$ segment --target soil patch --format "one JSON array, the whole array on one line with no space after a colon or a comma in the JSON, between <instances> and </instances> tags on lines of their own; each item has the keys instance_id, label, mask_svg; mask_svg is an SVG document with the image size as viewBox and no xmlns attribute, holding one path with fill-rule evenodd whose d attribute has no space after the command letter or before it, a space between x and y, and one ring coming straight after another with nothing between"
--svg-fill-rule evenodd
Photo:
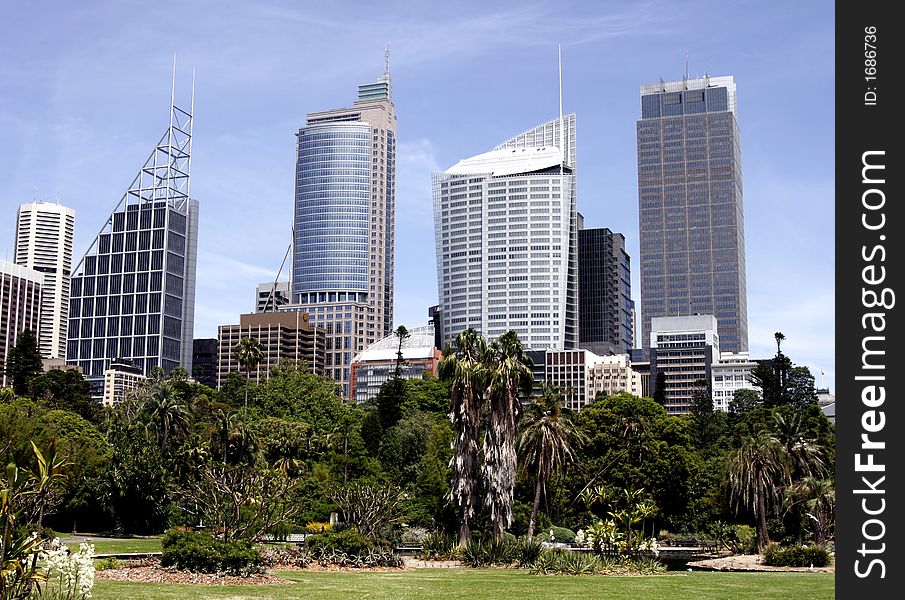
<instances>
[{"instance_id":1,"label":"soil patch","mask_svg":"<svg viewBox=\"0 0 905 600\"><path fill-rule=\"evenodd\" d=\"M292 581L266 573L262 574L253 574L247 577L199 573L164 568L157 565L141 565L121 568L96 571L95 578L101 580L106 580L148 583L216 585L288 584Z\"/></svg>"},{"instance_id":2,"label":"soil patch","mask_svg":"<svg viewBox=\"0 0 905 600\"><path fill-rule=\"evenodd\" d=\"M762 563L762 557L758 555L735 555L726 557L690 562L686 565L690 569L716 571L745 571L768 572L834 572L835 568L832 564L826 567L783 567L769 566Z\"/></svg>"}]
</instances>

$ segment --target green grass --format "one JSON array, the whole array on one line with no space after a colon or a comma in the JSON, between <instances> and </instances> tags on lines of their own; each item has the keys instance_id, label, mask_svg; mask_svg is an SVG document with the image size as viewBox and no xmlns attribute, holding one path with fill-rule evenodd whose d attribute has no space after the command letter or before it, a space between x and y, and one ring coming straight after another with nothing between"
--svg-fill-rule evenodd
<instances>
[{"instance_id":1,"label":"green grass","mask_svg":"<svg viewBox=\"0 0 905 600\"><path fill-rule=\"evenodd\" d=\"M421 569L395 573L331 573L298 571L278 574L296 583L283 585L209 586L195 585L187 592L187 586L97 581L92 598L98 600L129 599L214 599L247 600L260 598L337 600L350 598L426 600L486 598L496 600L603 598L607 599L668 598L672 600L762 600L807 598L811 600L832 599L834 595L834 575L825 573L756 573L678 572L649 577L557 576L534 576L525 571L502 569Z\"/></svg>"},{"instance_id":2,"label":"green grass","mask_svg":"<svg viewBox=\"0 0 905 600\"><path fill-rule=\"evenodd\" d=\"M161 540L159 537L149 538L97 538L91 537L89 541L95 545L95 554L141 553L156 552L161 552ZM78 550L79 542L72 542L64 538L65 545L74 551Z\"/></svg>"}]
</instances>

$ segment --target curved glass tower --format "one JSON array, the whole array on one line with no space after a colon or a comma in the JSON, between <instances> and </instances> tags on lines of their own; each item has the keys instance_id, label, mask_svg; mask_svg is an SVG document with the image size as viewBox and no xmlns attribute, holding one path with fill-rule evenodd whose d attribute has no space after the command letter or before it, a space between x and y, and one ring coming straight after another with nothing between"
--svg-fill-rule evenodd
<instances>
[{"instance_id":1,"label":"curved glass tower","mask_svg":"<svg viewBox=\"0 0 905 600\"><path fill-rule=\"evenodd\" d=\"M327 123L308 127L299 131L296 196L293 281L297 297L305 294L307 300L327 291L327 301L337 299L337 293L361 302L366 301L368 288L370 188L371 178L371 126L360 123Z\"/></svg>"},{"instance_id":2,"label":"curved glass tower","mask_svg":"<svg viewBox=\"0 0 905 600\"><path fill-rule=\"evenodd\" d=\"M350 398L350 366L354 355L391 332L393 323L396 116L391 97L389 63L378 81L358 86L358 100L350 107L308 114L306 125L298 131L291 296L293 302L280 310L299 310L309 313L312 324L323 327L326 332L324 364L325 374L339 382L345 398Z\"/></svg>"}]
</instances>

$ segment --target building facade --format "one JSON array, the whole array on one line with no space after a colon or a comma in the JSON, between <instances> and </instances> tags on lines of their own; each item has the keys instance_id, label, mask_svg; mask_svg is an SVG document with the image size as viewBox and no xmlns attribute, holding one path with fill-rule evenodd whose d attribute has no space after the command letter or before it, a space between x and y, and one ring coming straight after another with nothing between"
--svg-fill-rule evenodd
<instances>
[{"instance_id":1,"label":"building facade","mask_svg":"<svg viewBox=\"0 0 905 600\"><path fill-rule=\"evenodd\" d=\"M661 372L665 375L665 407L669 414L687 414L692 410L695 391L700 391L709 394L712 377L712 368L720 359L720 341L717 330L717 319L712 315L692 315L677 317L653 317L650 338L650 370L653 395L657 393L657 374Z\"/></svg>"},{"instance_id":2,"label":"building facade","mask_svg":"<svg viewBox=\"0 0 905 600\"><path fill-rule=\"evenodd\" d=\"M245 373L236 356L236 346L242 338L252 337L260 343L263 358L250 373L252 380L256 382L267 380L271 369L283 361L305 361L310 371L319 375L324 375L325 343L327 337L323 328L315 327L310 323L308 314L297 311L254 313L240 315L240 323L235 325L222 325L218 327L217 388L221 387L231 372Z\"/></svg>"},{"instance_id":3,"label":"building facade","mask_svg":"<svg viewBox=\"0 0 905 600\"><path fill-rule=\"evenodd\" d=\"M641 373L632 368L631 360L629 354L615 354L595 357L588 367L588 383L586 389L586 403L593 402L600 393L606 396L616 395L622 393L628 393L640 397L644 395L643 382Z\"/></svg>"},{"instance_id":4,"label":"building facade","mask_svg":"<svg viewBox=\"0 0 905 600\"><path fill-rule=\"evenodd\" d=\"M326 330L326 374L341 383L346 398L350 395L350 366L354 355L391 332L393 320L395 199L396 163L396 116L392 99L389 63L377 82L358 86L358 99L352 107L308 114L306 126L298 131L295 199L292 287L292 309L309 313L312 320Z\"/></svg>"},{"instance_id":5,"label":"building facade","mask_svg":"<svg viewBox=\"0 0 905 600\"><path fill-rule=\"evenodd\" d=\"M712 377L711 387L714 409L727 412L737 390L746 389L761 392L752 382L752 372L758 363L750 358L749 353L733 353L721 352L718 362L713 364L711 369Z\"/></svg>"},{"instance_id":6,"label":"building facade","mask_svg":"<svg viewBox=\"0 0 905 600\"><path fill-rule=\"evenodd\" d=\"M368 347L354 357L351 367L351 388L353 392L351 400L357 403L363 403L376 397L382 385L394 377L397 363L397 353L400 349L399 340L396 336L391 334ZM400 370L400 376L405 379L419 379L427 372L437 376L437 367L442 357L442 353L434 344L434 329L433 325L412 328L409 337L403 340L401 349L403 360Z\"/></svg>"},{"instance_id":7,"label":"building facade","mask_svg":"<svg viewBox=\"0 0 905 600\"><path fill-rule=\"evenodd\" d=\"M102 402L106 406L112 406L121 402L126 398L126 394L140 386L147 378L142 373L141 369L134 365L129 360L113 360L104 372Z\"/></svg>"},{"instance_id":8,"label":"building facade","mask_svg":"<svg viewBox=\"0 0 905 600\"><path fill-rule=\"evenodd\" d=\"M463 160L444 172L433 174L433 197L438 287L444 346L463 330L472 327L491 340L512 328L528 349L572 349L578 344L578 234L575 177L575 115L570 115L540 125L497 146L491 151Z\"/></svg>"},{"instance_id":9,"label":"building facade","mask_svg":"<svg viewBox=\"0 0 905 600\"><path fill-rule=\"evenodd\" d=\"M740 139L736 113L736 87L732 77L707 77L641 86L641 118L637 123L642 343L649 348L652 317L713 314L719 322L719 336L724 352L746 352L748 345L744 222Z\"/></svg>"},{"instance_id":10,"label":"building facade","mask_svg":"<svg viewBox=\"0 0 905 600\"><path fill-rule=\"evenodd\" d=\"M15 263L41 272L44 276L39 347L43 358L65 359L73 246L75 211L71 208L47 201L21 204L17 214L15 238Z\"/></svg>"},{"instance_id":11,"label":"building facade","mask_svg":"<svg viewBox=\"0 0 905 600\"><path fill-rule=\"evenodd\" d=\"M560 388L563 400L563 406L577 412L594 401L598 394L613 395L625 392L640 396L642 389L641 375L632 369L630 358L627 354L600 356L583 349L572 350L547 350L543 359L543 383Z\"/></svg>"},{"instance_id":12,"label":"building facade","mask_svg":"<svg viewBox=\"0 0 905 600\"><path fill-rule=\"evenodd\" d=\"M620 233L615 233L606 228L580 229L578 233L579 295L579 347L593 352L598 355L631 353L633 345L633 321L634 303L631 296L631 281L630 258L625 249L625 237Z\"/></svg>"},{"instance_id":13,"label":"building facade","mask_svg":"<svg viewBox=\"0 0 905 600\"><path fill-rule=\"evenodd\" d=\"M272 312L276 310L280 307L291 303L291 295L290 282L285 281L263 283L259 284L256 289L256 303L255 312Z\"/></svg>"},{"instance_id":14,"label":"building facade","mask_svg":"<svg viewBox=\"0 0 905 600\"><path fill-rule=\"evenodd\" d=\"M217 380L218 374L218 339L214 338L197 338L193 340L192 369L190 373L191 377L196 381L211 388L217 388L218 384Z\"/></svg>"},{"instance_id":15,"label":"building facade","mask_svg":"<svg viewBox=\"0 0 905 600\"><path fill-rule=\"evenodd\" d=\"M72 275L66 354L67 363L79 365L96 390L101 387L105 371L114 359L127 359L147 377L154 367L161 367L166 374L179 365L191 373L197 250L198 202L189 197L192 114L171 105L171 123Z\"/></svg>"},{"instance_id":16,"label":"building facade","mask_svg":"<svg viewBox=\"0 0 905 600\"><path fill-rule=\"evenodd\" d=\"M36 335L40 336L42 301L43 273L5 261L0 260L0 387L5 387L11 384L5 373L5 366L8 353L15 345L19 335L26 329L32 330Z\"/></svg>"}]
</instances>

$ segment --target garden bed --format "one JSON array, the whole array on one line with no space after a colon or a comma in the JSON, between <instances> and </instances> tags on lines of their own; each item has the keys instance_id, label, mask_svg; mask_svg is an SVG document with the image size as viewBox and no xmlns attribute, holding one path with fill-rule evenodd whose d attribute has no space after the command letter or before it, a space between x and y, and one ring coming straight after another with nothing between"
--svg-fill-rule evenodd
<instances>
[{"instance_id":1,"label":"garden bed","mask_svg":"<svg viewBox=\"0 0 905 600\"><path fill-rule=\"evenodd\" d=\"M767 572L813 572L834 573L835 569L833 564L825 567L785 567L769 566L762 563L762 557L758 555L733 555L725 557L696 561L687 563L687 567L692 570L717 571Z\"/></svg>"}]
</instances>

